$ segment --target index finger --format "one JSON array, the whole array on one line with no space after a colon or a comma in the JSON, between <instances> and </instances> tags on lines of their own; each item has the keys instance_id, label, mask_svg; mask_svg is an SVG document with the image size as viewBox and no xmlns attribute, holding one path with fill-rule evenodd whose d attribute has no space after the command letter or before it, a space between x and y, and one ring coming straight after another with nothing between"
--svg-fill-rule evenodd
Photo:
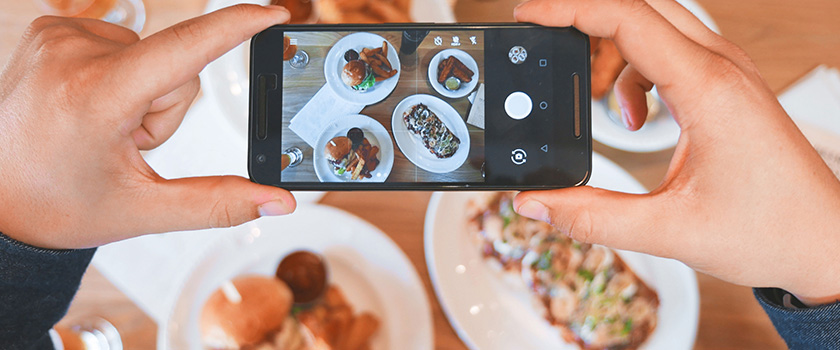
<instances>
[{"instance_id":1,"label":"index finger","mask_svg":"<svg viewBox=\"0 0 840 350\"><path fill-rule=\"evenodd\" d=\"M182 22L152 35L126 49L119 61L124 66L119 69L127 79L120 79L121 84L129 86L132 90L130 96L138 96L144 101L151 101L170 92L194 78L209 63L269 26L288 22L289 12L282 7L239 4Z\"/></svg>"},{"instance_id":2,"label":"index finger","mask_svg":"<svg viewBox=\"0 0 840 350\"><path fill-rule=\"evenodd\" d=\"M687 37L660 14L643 0L625 1L603 0L532 0L517 7L514 14L518 21L527 22L551 26L573 26L590 35L614 39L623 57L661 89L674 88L696 89L697 84L703 84L703 74L690 74L694 72L710 68L710 57L713 53ZM676 94L684 97L691 94Z\"/></svg>"}]
</instances>

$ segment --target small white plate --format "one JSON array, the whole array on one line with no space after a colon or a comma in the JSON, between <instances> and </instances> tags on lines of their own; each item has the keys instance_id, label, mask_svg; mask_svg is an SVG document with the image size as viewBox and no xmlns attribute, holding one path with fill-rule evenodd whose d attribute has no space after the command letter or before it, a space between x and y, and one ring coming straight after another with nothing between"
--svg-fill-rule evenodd
<instances>
[{"instance_id":1,"label":"small white plate","mask_svg":"<svg viewBox=\"0 0 840 350\"><path fill-rule=\"evenodd\" d=\"M504 271L498 265L482 257L478 248L466 230L465 209L466 203L477 194L473 192L434 193L427 211L424 236L426 259L432 283L445 314L456 332L469 348L486 350L503 349L578 349L578 345L564 342L558 329L549 324L540 308L534 305L533 297L518 274ZM617 252L634 271L643 280L657 292L660 302L657 327L640 349L691 349L695 339L699 314L699 296L695 272L678 261L625 251ZM607 189L635 193L646 192L640 184L621 168L598 154L593 154L593 170L590 185Z\"/></svg>"},{"instance_id":2,"label":"small white plate","mask_svg":"<svg viewBox=\"0 0 840 350\"><path fill-rule=\"evenodd\" d=\"M158 328L158 349L198 350L202 349L198 324L202 306L212 292L225 281L243 274L273 275L279 261L288 254L297 250L307 250L319 253L326 258L330 282L339 286L356 312L369 311L380 319L381 327L372 339L372 350L396 349L429 350L433 348L431 312L423 284L409 259L387 236L369 223L340 210L324 206L303 207L290 216L265 218L237 227L231 232L222 236L208 249L204 251L204 256L183 283L173 309Z\"/></svg>"},{"instance_id":3,"label":"small white plate","mask_svg":"<svg viewBox=\"0 0 840 350\"><path fill-rule=\"evenodd\" d=\"M401 73L401 66L397 52L392 44L379 35L365 32L360 32L347 35L334 44L325 57L324 68L326 83L335 93L339 97L350 103L372 105L384 99L395 89ZM363 92L356 91L342 82L341 75L343 69L347 62L344 58L345 52L352 49L360 53L363 48L375 49L382 46L383 41L388 42L388 50L387 57L393 69L397 70L396 75L377 83L372 87Z\"/></svg>"},{"instance_id":4,"label":"small white plate","mask_svg":"<svg viewBox=\"0 0 840 350\"><path fill-rule=\"evenodd\" d=\"M446 49L437 53L431 60L428 69L428 77L431 85L435 91L446 97L453 98L458 98L466 96L474 90L478 83L479 79L479 69L477 63L473 57L465 51L458 49ZM461 61L464 65L475 73L469 83L462 83L460 88L454 91L448 90L443 85L438 82L438 65L440 61L451 56L454 56Z\"/></svg>"},{"instance_id":5,"label":"small white plate","mask_svg":"<svg viewBox=\"0 0 840 350\"><path fill-rule=\"evenodd\" d=\"M470 136L464 121L456 110L448 103L437 97L424 94L419 94L406 97L394 109L391 122L393 135L400 150L413 164L425 170L436 173L447 173L457 169L466 161L470 147ZM420 103L425 104L431 111L435 113L451 132L460 139L460 145L454 155L448 158L438 158L428 150L418 136L407 129L403 120L403 114L411 109L411 107Z\"/></svg>"},{"instance_id":6,"label":"small white plate","mask_svg":"<svg viewBox=\"0 0 840 350\"><path fill-rule=\"evenodd\" d=\"M593 139L610 147L631 152L654 152L663 150L673 147L677 144L681 130L663 103L659 117L643 126L637 131L629 131L622 125L613 121L609 116L608 107L605 98L601 100L593 100L591 105L592 117L592 135ZM703 9L699 4L692 0L676 0L696 16L708 27L715 32L719 33L719 29L711 17Z\"/></svg>"},{"instance_id":7,"label":"small white plate","mask_svg":"<svg viewBox=\"0 0 840 350\"><path fill-rule=\"evenodd\" d=\"M356 114L338 117L323 130L313 150L313 161L316 174L321 182L384 182L392 170L394 159L394 149L390 136L384 126L375 120L365 115ZM337 136L346 136L347 131L355 126L363 130L365 136L371 144L380 148L378 156L380 163L372 173L372 177L359 180L351 180L350 175L346 173L342 176L336 175L324 154L324 149L328 141Z\"/></svg>"}]
</instances>

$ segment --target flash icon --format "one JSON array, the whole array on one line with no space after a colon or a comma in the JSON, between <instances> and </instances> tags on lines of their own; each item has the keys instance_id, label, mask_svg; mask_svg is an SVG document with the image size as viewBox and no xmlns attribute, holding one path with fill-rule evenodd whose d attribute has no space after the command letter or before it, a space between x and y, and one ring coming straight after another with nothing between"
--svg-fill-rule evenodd
<instances>
[{"instance_id":1,"label":"flash icon","mask_svg":"<svg viewBox=\"0 0 840 350\"><path fill-rule=\"evenodd\" d=\"M471 36L469 39L472 45L477 45L477 37L475 36Z\"/></svg>"}]
</instances>

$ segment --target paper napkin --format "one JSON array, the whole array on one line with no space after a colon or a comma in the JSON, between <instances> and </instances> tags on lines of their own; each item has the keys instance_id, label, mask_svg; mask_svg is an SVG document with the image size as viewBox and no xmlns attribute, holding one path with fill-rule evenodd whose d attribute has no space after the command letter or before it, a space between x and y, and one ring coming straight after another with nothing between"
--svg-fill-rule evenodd
<instances>
[{"instance_id":1,"label":"paper napkin","mask_svg":"<svg viewBox=\"0 0 840 350\"><path fill-rule=\"evenodd\" d=\"M314 148L317 141L322 131L334 120L336 116L359 113L366 105L350 103L343 100L336 95L329 86L324 85L304 106L292 119L288 127L312 147Z\"/></svg>"}]
</instances>

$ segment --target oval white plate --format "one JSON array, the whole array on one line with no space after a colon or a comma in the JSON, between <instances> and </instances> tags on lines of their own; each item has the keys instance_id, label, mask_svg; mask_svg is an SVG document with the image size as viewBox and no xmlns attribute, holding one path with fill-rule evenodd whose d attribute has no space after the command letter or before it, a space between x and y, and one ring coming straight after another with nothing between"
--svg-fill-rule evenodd
<instances>
[{"instance_id":1,"label":"oval white plate","mask_svg":"<svg viewBox=\"0 0 840 350\"><path fill-rule=\"evenodd\" d=\"M391 122L393 135L400 150L413 164L425 170L436 173L447 173L457 169L466 161L470 147L470 136L464 121L456 110L448 103L437 97L424 94L419 94L406 97L394 109ZM461 140L459 148L453 156L442 159L438 158L427 149L416 135L407 129L403 120L403 113L418 103L422 103L431 109L446 126L452 132Z\"/></svg>"},{"instance_id":2,"label":"oval white plate","mask_svg":"<svg viewBox=\"0 0 840 350\"><path fill-rule=\"evenodd\" d=\"M680 134L680 128L663 104L660 112L661 116L655 120L644 125L637 131L630 131L609 118L606 100L592 100L592 135L593 139L610 147L631 152L655 152L673 147L677 144ZM719 34L719 29L712 19L699 4L692 0L676 0L696 16L708 27Z\"/></svg>"},{"instance_id":3,"label":"oval white plate","mask_svg":"<svg viewBox=\"0 0 840 350\"><path fill-rule=\"evenodd\" d=\"M248 62L250 42L246 41L211 63L201 72L202 92L207 94L209 99L214 101L236 133L242 140L247 140L248 126L248 101L249 91ZM418 22L449 23L456 21L448 0L425 0L423 1L412 1L411 10L412 19ZM209 0L205 9L205 14L210 12L239 3L253 3L261 5L269 4L269 0Z\"/></svg>"},{"instance_id":4,"label":"oval white plate","mask_svg":"<svg viewBox=\"0 0 840 350\"><path fill-rule=\"evenodd\" d=\"M477 194L472 192L434 193L427 211L424 236L426 259L432 282L444 312L460 338L472 349L579 349L576 344L565 343L561 338L559 329L553 327L544 319L543 314L535 305L530 293L518 274L502 271L500 267L483 258L472 239L466 231L465 206L468 200ZM650 338L642 345L640 349L691 349L695 339L699 313L699 296L695 273L680 262L627 251L617 251L624 261L647 283L658 293L660 301L657 326ZM644 188L622 169L598 154L593 154L593 175L589 184L596 187L635 193L645 193Z\"/></svg>"},{"instance_id":5,"label":"oval white plate","mask_svg":"<svg viewBox=\"0 0 840 350\"><path fill-rule=\"evenodd\" d=\"M431 60L428 69L428 77L431 85L435 91L446 97L453 98L458 98L466 96L474 90L478 83L479 77L479 69L477 63L473 57L463 50L457 49L446 49L437 53ZM437 81L438 71L437 66L441 60L450 56L454 56L475 73L469 83L463 84L458 90L452 91L448 90L441 84Z\"/></svg>"},{"instance_id":6,"label":"oval white plate","mask_svg":"<svg viewBox=\"0 0 840 350\"><path fill-rule=\"evenodd\" d=\"M325 128L315 145L313 161L316 174L321 182L384 182L392 170L394 158L393 144L387 130L379 122L365 115L353 115L339 116ZM324 154L324 149L328 141L337 136L346 136L347 131L355 126L363 130L365 136L373 146L379 146L380 150L378 156L380 163L375 170L371 173L372 177L359 180L350 180L349 175L339 176L334 173Z\"/></svg>"},{"instance_id":7,"label":"oval white plate","mask_svg":"<svg viewBox=\"0 0 840 350\"><path fill-rule=\"evenodd\" d=\"M401 66L397 52L392 44L379 35L365 32L360 32L345 36L333 45L325 57L324 68L326 83L335 93L339 97L350 103L372 105L384 99L395 89L401 73ZM377 83L372 87L363 92L359 92L344 84L341 78L341 74L346 63L344 56L345 52L351 49L361 52L363 48L380 48L384 40L388 43L388 50L387 57L393 68L398 70L396 75L383 81Z\"/></svg>"},{"instance_id":8,"label":"oval white plate","mask_svg":"<svg viewBox=\"0 0 840 350\"><path fill-rule=\"evenodd\" d=\"M381 327L372 340L372 349L381 350L399 348L421 350L433 349L431 312L424 287L408 258L388 237L369 223L340 210L324 206L301 207L290 216L265 218L237 227L232 233L221 236L217 242L204 252L204 257L185 281L172 311L158 329L158 349L201 350L198 322L202 306L211 293L225 280L247 273L272 275L281 258L293 251L304 249L317 252L326 258L330 282L338 285L356 311L371 311L381 320Z\"/></svg>"}]
</instances>

